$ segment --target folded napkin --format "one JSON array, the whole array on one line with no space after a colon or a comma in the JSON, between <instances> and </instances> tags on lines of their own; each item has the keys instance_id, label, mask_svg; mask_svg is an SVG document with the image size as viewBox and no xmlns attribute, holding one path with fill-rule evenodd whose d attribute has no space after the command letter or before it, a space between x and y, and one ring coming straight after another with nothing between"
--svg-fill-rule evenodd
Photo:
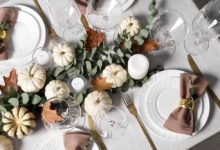
<instances>
[{"instance_id":1,"label":"folded napkin","mask_svg":"<svg viewBox=\"0 0 220 150\"><path fill-rule=\"evenodd\" d=\"M83 132L72 132L64 134L64 136L63 137L65 150L86 150L85 147L90 139L90 134Z\"/></svg>"},{"instance_id":2,"label":"folded napkin","mask_svg":"<svg viewBox=\"0 0 220 150\"><path fill-rule=\"evenodd\" d=\"M5 23L9 25L9 28L16 22L17 15L17 11L15 9L11 8L0 8L0 25L2 26L3 23ZM6 40L1 38L0 41L0 60L4 60L7 59L8 55L7 57L7 52L8 46L7 48ZM1 35L9 29L4 29L1 26L0 33Z\"/></svg>"},{"instance_id":3,"label":"folded napkin","mask_svg":"<svg viewBox=\"0 0 220 150\"><path fill-rule=\"evenodd\" d=\"M190 135L192 135L192 134L194 130L195 120L193 112L194 104L195 99L199 98L205 91L208 85L208 82L204 79L198 76L185 73L180 75L180 81L180 103L179 107L174 110L170 115L166 121L164 125L164 127L171 131L178 133Z\"/></svg>"},{"instance_id":4,"label":"folded napkin","mask_svg":"<svg viewBox=\"0 0 220 150\"><path fill-rule=\"evenodd\" d=\"M88 0L75 0L75 1L77 4L79 8L81 13L85 15L86 11L87 3Z\"/></svg>"}]
</instances>

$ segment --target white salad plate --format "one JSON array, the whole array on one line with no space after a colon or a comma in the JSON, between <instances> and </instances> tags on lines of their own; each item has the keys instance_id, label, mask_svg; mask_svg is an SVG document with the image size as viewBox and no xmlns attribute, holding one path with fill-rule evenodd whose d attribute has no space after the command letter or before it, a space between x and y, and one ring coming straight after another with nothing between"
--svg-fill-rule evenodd
<instances>
[{"instance_id":1,"label":"white salad plate","mask_svg":"<svg viewBox=\"0 0 220 150\"><path fill-rule=\"evenodd\" d=\"M119 0L122 6L123 11L127 10L132 4L133 4L134 0Z\"/></svg>"},{"instance_id":2,"label":"white salad plate","mask_svg":"<svg viewBox=\"0 0 220 150\"><path fill-rule=\"evenodd\" d=\"M42 19L37 12L30 8L26 6L22 5L15 5L13 6L9 6L15 8L18 10L18 14L17 19L15 24L12 28L10 35L10 38L8 42L9 52L8 50L9 55L9 59L8 60L0 61L0 69L1 71L5 70L5 72L9 71L13 68L19 69L32 62L32 55L35 49L39 47L43 47L46 41L46 28L44 23Z\"/></svg>"},{"instance_id":3,"label":"white salad plate","mask_svg":"<svg viewBox=\"0 0 220 150\"><path fill-rule=\"evenodd\" d=\"M41 150L65 150L64 146L63 137L63 136L65 132L61 131L59 132L53 132L53 136L49 137L48 140L49 141L46 141L45 145L43 145L40 149ZM93 141L89 146L88 150L99 150L99 148L96 142ZM70 132L77 132L81 131L82 133L82 130L75 128L74 127L73 131ZM39 148L39 147L35 149L38 150L39 150Z\"/></svg>"},{"instance_id":4,"label":"white salad plate","mask_svg":"<svg viewBox=\"0 0 220 150\"><path fill-rule=\"evenodd\" d=\"M166 70L168 71L163 71L156 74L152 76L146 84L141 89L137 103L138 112L146 127L154 133L159 136L171 140L180 140L192 137L187 135L175 133L166 129L163 126L166 120L169 116L171 112L178 107L178 103L180 98L180 75L184 71L174 70ZM195 130L193 134L194 135L200 131L204 126L208 119L210 108L210 103L209 98L206 92L201 98L196 100L195 117Z\"/></svg>"}]
</instances>

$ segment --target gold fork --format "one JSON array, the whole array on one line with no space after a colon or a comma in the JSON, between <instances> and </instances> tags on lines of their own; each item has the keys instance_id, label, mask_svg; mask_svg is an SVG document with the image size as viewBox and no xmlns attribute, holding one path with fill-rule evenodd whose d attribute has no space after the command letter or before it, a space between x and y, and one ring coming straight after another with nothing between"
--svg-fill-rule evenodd
<instances>
[{"instance_id":1,"label":"gold fork","mask_svg":"<svg viewBox=\"0 0 220 150\"><path fill-rule=\"evenodd\" d=\"M141 128L144 133L144 134L148 141L152 149L152 150L156 150L156 148L149 134L144 126L144 125L140 118L134 105L131 99L128 95L127 95L123 97L123 100L130 113L136 118L138 122L141 127Z\"/></svg>"}]
</instances>

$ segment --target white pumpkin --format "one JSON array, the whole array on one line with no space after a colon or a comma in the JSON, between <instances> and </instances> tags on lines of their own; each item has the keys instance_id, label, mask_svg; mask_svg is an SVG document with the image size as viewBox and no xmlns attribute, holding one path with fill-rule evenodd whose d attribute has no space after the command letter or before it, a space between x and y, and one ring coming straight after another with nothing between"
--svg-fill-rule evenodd
<instances>
[{"instance_id":1,"label":"white pumpkin","mask_svg":"<svg viewBox=\"0 0 220 150\"><path fill-rule=\"evenodd\" d=\"M125 31L127 33L131 36L133 37L134 36L139 33L140 29L140 24L138 20L134 17L128 16L130 17L126 17L125 20L124 18L120 25L121 29L121 32Z\"/></svg>"},{"instance_id":2,"label":"white pumpkin","mask_svg":"<svg viewBox=\"0 0 220 150\"><path fill-rule=\"evenodd\" d=\"M125 69L124 70L122 66L116 64L112 64L108 66L103 70L103 74L102 77L105 78L106 78L106 82L111 84L111 87L114 88L121 87L127 80L127 71Z\"/></svg>"},{"instance_id":3,"label":"white pumpkin","mask_svg":"<svg viewBox=\"0 0 220 150\"><path fill-rule=\"evenodd\" d=\"M12 141L5 136L4 135L0 135L0 150L13 150L13 148Z\"/></svg>"},{"instance_id":4,"label":"white pumpkin","mask_svg":"<svg viewBox=\"0 0 220 150\"><path fill-rule=\"evenodd\" d=\"M31 134L36 126L35 115L31 112L29 112L26 108L22 107L14 107L11 112L7 112L3 114L3 116L2 121L4 125L3 126L3 131L7 132L8 135L12 137L16 137L20 139L27 135Z\"/></svg>"},{"instance_id":5,"label":"white pumpkin","mask_svg":"<svg viewBox=\"0 0 220 150\"><path fill-rule=\"evenodd\" d=\"M86 112L90 115L94 117L97 117L104 116L105 113L111 109L112 105L112 100L107 92L103 91L102 92L96 91L91 92L93 93L88 94L86 98L85 97L84 107Z\"/></svg>"},{"instance_id":6,"label":"white pumpkin","mask_svg":"<svg viewBox=\"0 0 220 150\"><path fill-rule=\"evenodd\" d=\"M47 99L50 99L55 97L64 96L68 96L70 94L70 90L67 85L67 84L59 80L54 80L50 82L49 83L46 87L45 90L45 95Z\"/></svg>"},{"instance_id":7,"label":"white pumpkin","mask_svg":"<svg viewBox=\"0 0 220 150\"><path fill-rule=\"evenodd\" d=\"M55 64L57 64L59 66L66 66L68 65L74 60L75 56L75 50L71 47L66 44L56 44L58 45L54 46L53 51L53 57Z\"/></svg>"},{"instance_id":8,"label":"white pumpkin","mask_svg":"<svg viewBox=\"0 0 220 150\"><path fill-rule=\"evenodd\" d=\"M29 67L28 67L22 71L22 72L18 74L18 81L17 83L21 88L24 92L33 93L37 92L44 87L44 86L46 79L46 72L44 68L40 66L34 64Z\"/></svg>"}]
</instances>

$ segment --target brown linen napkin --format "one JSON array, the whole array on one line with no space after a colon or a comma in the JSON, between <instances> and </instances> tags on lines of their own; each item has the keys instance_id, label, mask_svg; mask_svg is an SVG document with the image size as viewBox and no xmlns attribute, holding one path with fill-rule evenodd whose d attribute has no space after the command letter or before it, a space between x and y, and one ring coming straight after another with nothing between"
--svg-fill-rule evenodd
<instances>
[{"instance_id":1,"label":"brown linen napkin","mask_svg":"<svg viewBox=\"0 0 220 150\"><path fill-rule=\"evenodd\" d=\"M16 10L12 8L7 8L3 7L1 8L0 9L0 24L2 24L4 22L8 23L10 27L16 22L17 15L17 11ZM4 60L8 58L7 54L7 50L8 48L6 42L6 40L2 39L0 39L0 60Z\"/></svg>"},{"instance_id":2,"label":"brown linen napkin","mask_svg":"<svg viewBox=\"0 0 220 150\"><path fill-rule=\"evenodd\" d=\"M166 121L164 125L164 127L171 131L178 133L190 135L192 135L192 134L194 130L194 126L195 122L194 118L193 109L192 111L189 109L181 105L172 112ZM193 80L194 96L194 100L202 95L205 91L208 85L208 81L200 77L195 75L192 75L185 73L180 75L180 95L181 99L190 100L191 98L190 90L191 86L191 80L192 82Z\"/></svg>"},{"instance_id":3,"label":"brown linen napkin","mask_svg":"<svg viewBox=\"0 0 220 150\"><path fill-rule=\"evenodd\" d=\"M81 13L85 15L86 13L87 1L89 0L75 0L75 1L77 4L79 8Z\"/></svg>"},{"instance_id":4,"label":"brown linen napkin","mask_svg":"<svg viewBox=\"0 0 220 150\"><path fill-rule=\"evenodd\" d=\"M65 150L87 150L83 148L87 142L88 142L90 138L90 134L83 132L72 132L64 134L64 136L63 137Z\"/></svg>"}]
</instances>

